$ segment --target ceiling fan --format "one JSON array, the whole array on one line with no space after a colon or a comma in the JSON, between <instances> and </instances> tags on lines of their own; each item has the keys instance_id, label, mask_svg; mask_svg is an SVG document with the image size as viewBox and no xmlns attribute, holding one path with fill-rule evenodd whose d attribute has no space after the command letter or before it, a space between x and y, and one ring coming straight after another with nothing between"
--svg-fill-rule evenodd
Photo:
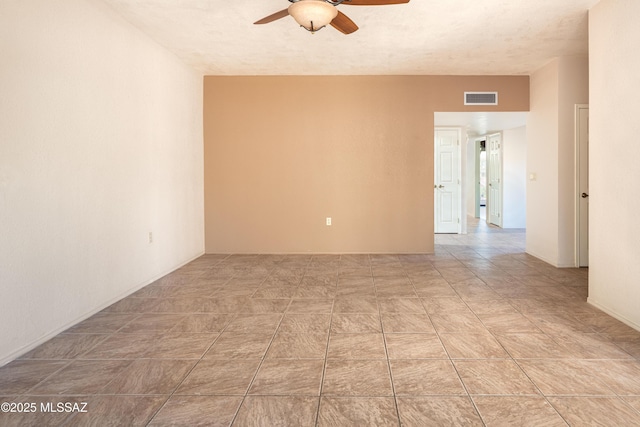
<instances>
[{"instance_id":1,"label":"ceiling fan","mask_svg":"<svg viewBox=\"0 0 640 427\"><path fill-rule=\"evenodd\" d=\"M323 28L329 24L344 34L350 34L358 30L358 26L349 18L335 7L342 4L346 5L363 6L390 5L407 3L411 0L289 0L292 4L287 8L266 17L253 23L257 25L269 23L290 15L297 21L300 26L313 33Z\"/></svg>"}]
</instances>

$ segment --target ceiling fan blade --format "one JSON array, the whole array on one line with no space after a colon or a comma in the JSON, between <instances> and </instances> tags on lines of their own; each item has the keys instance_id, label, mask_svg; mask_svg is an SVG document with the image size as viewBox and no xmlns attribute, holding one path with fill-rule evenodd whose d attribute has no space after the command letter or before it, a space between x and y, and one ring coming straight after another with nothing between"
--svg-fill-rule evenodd
<instances>
[{"instance_id":1,"label":"ceiling fan blade","mask_svg":"<svg viewBox=\"0 0 640 427\"><path fill-rule=\"evenodd\" d=\"M266 17L254 23L256 25L269 23L274 21L285 17L289 15L288 10L289 9L285 9L280 11Z\"/></svg>"},{"instance_id":2,"label":"ceiling fan blade","mask_svg":"<svg viewBox=\"0 0 640 427\"><path fill-rule=\"evenodd\" d=\"M353 5L366 6L385 5L402 4L409 3L410 0L345 0L341 5Z\"/></svg>"},{"instance_id":3,"label":"ceiling fan blade","mask_svg":"<svg viewBox=\"0 0 640 427\"><path fill-rule=\"evenodd\" d=\"M339 10L337 15L330 24L335 28L341 32L345 34L350 34L358 30L358 26L349 18Z\"/></svg>"}]
</instances>

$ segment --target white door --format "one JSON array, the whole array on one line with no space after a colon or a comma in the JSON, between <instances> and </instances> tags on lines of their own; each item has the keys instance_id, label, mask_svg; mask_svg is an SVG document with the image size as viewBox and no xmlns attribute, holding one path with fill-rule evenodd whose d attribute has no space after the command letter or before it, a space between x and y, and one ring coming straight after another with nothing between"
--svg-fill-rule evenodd
<instances>
[{"instance_id":1,"label":"white door","mask_svg":"<svg viewBox=\"0 0 640 427\"><path fill-rule=\"evenodd\" d=\"M488 219L489 223L502 227L502 169L501 142L501 133L489 135L487 140L488 160L488 199L487 203L488 207Z\"/></svg>"},{"instance_id":2,"label":"white door","mask_svg":"<svg viewBox=\"0 0 640 427\"><path fill-rule=\"evenodd\" d=\"M577 255L578 267L585 267L589 266L588 241L589 203L589 192L588 169L589 160L588 141L588 115L589 111L587 105L578 105L576 108L576 136L577 140L576 149L577 177L577 245L578 254Z\"/></svg>"},{"instance_id":3,"label":"white door","mask_svg":"<svg viewBox=\"0 0 640 427\"><path fill-rule=\"evenodd\" d=\"M456 129L436 129L434 140L435 154L434 152L435 164L434 188L435 222L434 227L435 233L459 233L460 225L460 177L459 156L460 131Z\"/></svg>"}]
</instances>

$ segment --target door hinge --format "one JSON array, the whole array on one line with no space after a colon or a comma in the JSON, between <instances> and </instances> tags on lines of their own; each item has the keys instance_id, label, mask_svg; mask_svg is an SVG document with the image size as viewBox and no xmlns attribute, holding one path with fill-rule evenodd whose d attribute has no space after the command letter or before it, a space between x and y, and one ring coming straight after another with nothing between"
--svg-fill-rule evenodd
<instances>
[{"instance_id":1,"label":"door hinge","mask_svg":"<svg viewBox=\"0 0 640 427\"><path fill-rule=\"evenodd\" d=\"M458 217L457 221L459 225L460 222L460 219Z\"/></svg>"}]
</instances>

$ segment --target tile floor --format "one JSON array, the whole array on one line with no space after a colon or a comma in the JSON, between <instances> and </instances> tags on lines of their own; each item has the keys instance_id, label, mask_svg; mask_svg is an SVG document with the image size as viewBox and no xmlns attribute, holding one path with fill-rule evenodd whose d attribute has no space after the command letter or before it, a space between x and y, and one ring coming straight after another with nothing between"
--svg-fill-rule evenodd
<instances>
[{"instance_id":1,"label":"tile floor","mask_svg":"<svg viewBox=\"0 0 640 427\"><path fill-rule=\"evenodd\" d=\"M36 413L0 413L1 426L93 425L98 426L230 426L437 426L446 425L493 426L640 425L640 334L587 304L587 269L556 269L524 253L523 230L500 230L472 221L469 235L437 235L435 255L206 255L59 335L0 370L0 400L15 404L35 404ZM42 412L64 403L86 403L85 412Z\"/></svg>"}]
</instances>

